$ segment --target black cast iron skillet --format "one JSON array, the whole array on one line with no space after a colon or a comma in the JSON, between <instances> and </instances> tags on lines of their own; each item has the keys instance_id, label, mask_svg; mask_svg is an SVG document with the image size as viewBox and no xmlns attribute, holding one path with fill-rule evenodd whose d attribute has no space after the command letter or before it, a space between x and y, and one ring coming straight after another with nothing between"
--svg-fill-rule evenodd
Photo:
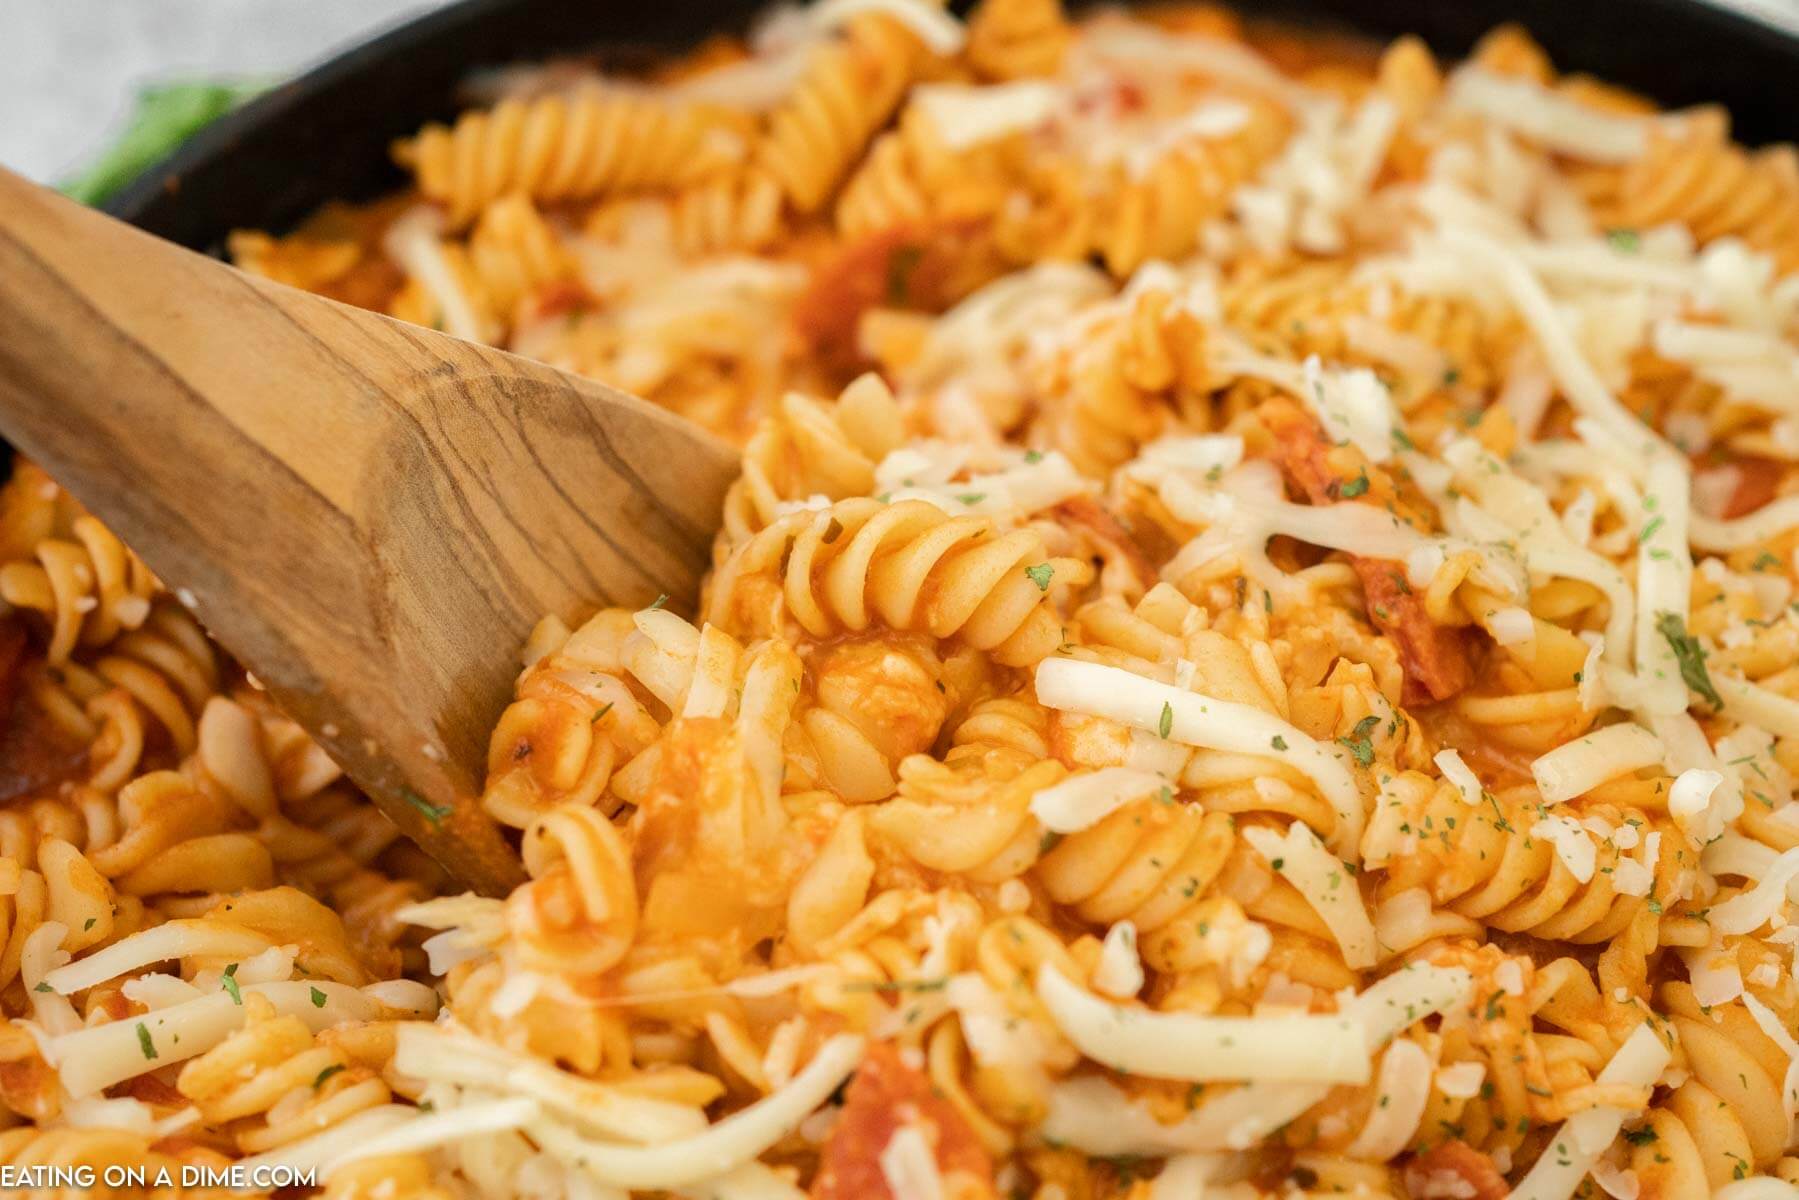
<instances>
[{"instance_id":1,"label":"black cast iron skillet","mask_svg":"<svg viewBox=\"0 0 1799 1200\"><path fill-rule=\"evenodd\" d=\"M108 211L165 238L202 250L217 250L233 228L284 231L327 200L371 198L404 182L387 155L389 142L460 109L459 88L477 69L596 52L604 64L626 66L694 45L710 33L741 29L767 0L664 0L633 4L612 0L463 0L364 43L255 101L205 131L114 199ZM1445 56L1461 56L1483 32L1510 20L1524 24L1563 70L1581 70L1636 89L1670 106L1717 102L1731 111L1738 137L1753 144L1799 137L1793 86L1799 79L1799 37L1699 0L1239 0L1244 14L1357 31L1382 39L1414 31Z\"/></svg>"}]
</instances>

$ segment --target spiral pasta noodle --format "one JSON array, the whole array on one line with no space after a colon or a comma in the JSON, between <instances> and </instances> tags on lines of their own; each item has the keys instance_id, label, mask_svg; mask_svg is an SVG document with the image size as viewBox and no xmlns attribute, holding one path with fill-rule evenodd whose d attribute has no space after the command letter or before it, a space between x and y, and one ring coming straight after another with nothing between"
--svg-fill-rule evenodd
<instances>
[{"instance_id":1,"label":"spiral pasta noodle","mask_svg":"<svg viewBox=\"0 0 1799 1200\"><path fill-rule=\"evenodd\" d=\"M665 104L655 99L583 88L567 95L545 95L531 101L505 100L491 111L466 113L452 126L432 125L394 148L399 161L414 172L422 195L445 206L453 225L466 224L489 204L512 191L543 201L593 197L616 191L688 184L742 152L741 140L729 116L700 106Z\"/></svg>"},{"instance_id":2,"label":"spiral pasta noodle","mask_svg":"<svg viewBox=\"0 0 1799 1200\"><path fill-rule=\"evenodd\" d=\"M962 19L928 0L826 0L644 72L562 64L495 74L480 107L397 145L412 191L229 243L246 269L594 376L704 425L744 447L699 598L544 619L492 729L478 802L518 841L528 880L504 898L460 894L205 635L182 602L37 467L18 460L0 494L0 1149L5 1165L307 1163L336 1197L1030 1197L1035 1200L1364 1195L1416 1200L1784 1196L1799 1183L1799 986L1793 975L1799 847L1799 455L1794 438L1793 150L1740 148L1715 110L1675 113L1559 66L1517 26L1448 63L1413 36L1359 50L1195 5L1069 14L1051 0L983 0Z\"/></svg>"}]
</instances>

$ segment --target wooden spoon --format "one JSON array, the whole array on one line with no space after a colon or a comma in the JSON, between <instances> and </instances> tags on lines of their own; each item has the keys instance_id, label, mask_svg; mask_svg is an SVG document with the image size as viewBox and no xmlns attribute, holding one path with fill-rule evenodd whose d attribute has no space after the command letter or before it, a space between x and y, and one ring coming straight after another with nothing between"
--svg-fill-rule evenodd
<instances>
[{"instance_id":1,"label":"wooden spoon","mask_svg":"<svg viewBox=\"0 0 1799 1200\"><path fill-rule=\"evenodd\" d=\"M590 380L254 277L140 232L0 170L0 431L117 532L397 824L464 883L500 895L523 876L512 846L478 802L489 732L510 695L523 639L545 613L574 622L596 606L694 598L726 487L738 471L736 451L664 410Z\"/></svg>"}]
</instances>

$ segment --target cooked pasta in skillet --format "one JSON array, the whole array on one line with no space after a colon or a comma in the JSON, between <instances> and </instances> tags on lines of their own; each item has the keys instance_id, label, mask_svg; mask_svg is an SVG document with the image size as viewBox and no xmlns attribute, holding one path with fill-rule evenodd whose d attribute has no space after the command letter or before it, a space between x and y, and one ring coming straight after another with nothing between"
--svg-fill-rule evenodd
<instances>
[{"instance_id":1,"label":"cooked pasta in skillet","mask_svg":"<svg viewBox=\"0 0 1799 1200\"><path fill-rule=\"evenodd\" d=\"M327 1196L958 1200L1370 1195L1449 1200L1793 1196L1799 1085L1799 802L1799 481L1799 166L1791 149L1737 146L1720 111L1672 111L1552 65L1520 29L1498 29L1457 65L1408 38L1383 48L1244 25L1223 10L1185 6L1067 17L1053 0L983 0L964 23L922 0L826 0L631 79L565 63L503 74L483 106L394 147L414 186L381 204L327 209L288 236L240 232L230 250L244 269L587 373L661 403L744 446L701 603L543 621L493 735L482 805L517 834L530 880L504 901L458 894L258 691L130 551L29 462L0 490L0 677L5 684L0 864L0 1164L167 1169L239 1165L313 1171Z\"/></svg>"}]
</instances>

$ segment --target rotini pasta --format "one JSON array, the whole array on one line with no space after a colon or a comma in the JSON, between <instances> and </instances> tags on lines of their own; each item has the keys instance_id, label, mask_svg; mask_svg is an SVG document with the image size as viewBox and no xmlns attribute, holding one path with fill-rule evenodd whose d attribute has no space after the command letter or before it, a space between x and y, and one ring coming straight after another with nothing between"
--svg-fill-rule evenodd
<instances>
[{"instance_id":1,"label":"rotini pasta","mask_svg":"<svg viewBox=\"0 0 1799 1200\"><path fill-rule=\"evenodd\" d=\"M537 627L491 737L481 804L517 836L529 880L504 900L456 894L111 533L22 460L0 497L0 1165L304 1165L339 1200L669 1196L745 1200L1149 1200L1364 1195L1423 1200L1788 1196L1799 1186L1799 1000L1792 884L1799 874L1798 472L1792 394L1799 203L1792 148L1743 149L1713 110L1673 113L1556 65L1517 27L1444 64L1414 37L1363 53L1191 4L1070 16L1052 0L981 0L963 22L929 0L828 0L640 77L569 67L507 73L489 105L396 146L412 191L230 244L244 268L594 375L696 420L745 447L697 613L613 609Z\"/></svg>"}]
</instances>

